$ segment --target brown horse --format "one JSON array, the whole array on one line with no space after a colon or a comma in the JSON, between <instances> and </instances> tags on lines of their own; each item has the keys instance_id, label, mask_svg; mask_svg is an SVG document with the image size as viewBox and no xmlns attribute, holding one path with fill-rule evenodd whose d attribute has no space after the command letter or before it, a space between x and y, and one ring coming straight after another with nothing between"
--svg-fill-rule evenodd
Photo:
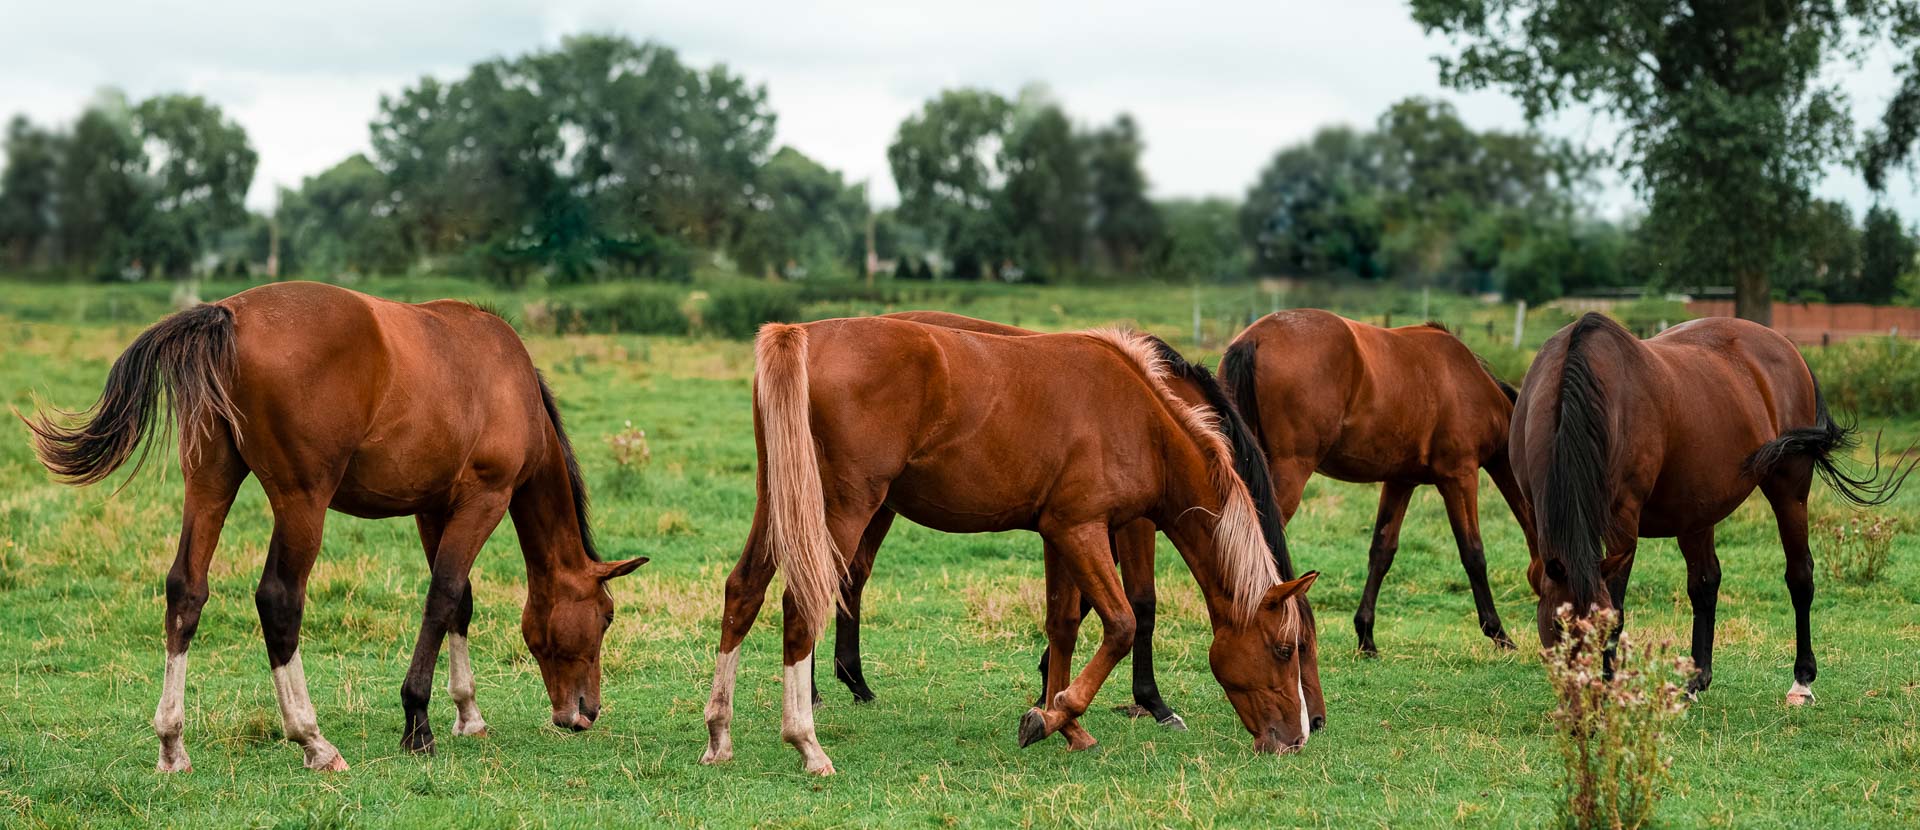
<instances>
[{"instance_id":1,"label":"brown horse","mask_svg":"<svg viewBox=\"0 0 1920 830\"><path fill-rule=\"evenodd\" d=\"M767 326L758 338L754 409L759 456L756 515L740 560L727 581L713 691L706 712L710 735L706 764L731 758L732 695L740 648L776 568L786 574L783 737L799 751L806 771L824 775L834 771L812 728L812 650L839 596L848 563L884 509L947 533L1033 529L1044 538L1050 656L1046 708L1028 711L1019 728L1022 747L1063 729L1072 749L1094 745L1077 721L1114 665L1131 646L1136 624L1115 574L1109 540L1112 529L1148 516L1174 540L1205 595L1215 634L1209 662L1260 751L1294 750L1307 739L1300 647L1313 636L1298 602L1315 575L1281 582L1252 500L1211 412L1182 402L1168 391L1152 345L1141 335L1105 332L1010 338L877 317ZM1081 675L1067 682L1083 591L1104 623L1101 644Z\"/></svg>"},{"instance_id":2,"label":"brown horse","mask_svg":"<svg viewBox=\"0 0 1920 830\"><path fill-rule=\"evenodd\" d=\"M1501 648L1512 648L1489 590L1478 516L1479 471L1485 468L1532 542L1528 508L1519 494L1507 457L1506 438L1515 390L1497 379L1461 341L1436 324L1384 329L1318 310L1300 309L1267 315L1237 336L1221 361L1221 378L1264 448L1284 518L1292 520L1309 477L1315 472L1345 482L1382 482L1364 589L1354 620L1360 650L1367 655L1378 654L1373 635L1377 596L1397 551L1400 529L1414 488L1431 484L1440 492L1473 595L1481 631Z\"/></svg>"},{"instance_id":3,"label":"brown horse","mask_svg":"<svg viewBox=\"0 0 1920 830\"><path fill-rule=\"evenodd\" d=\"M39 459L57 476L73 484L98 483L140 450L141 463L154 446L149 434L178 420L185 495L179 550L166 582L166 669L154 723L162 772L192 768L182 740L187 653L208 596L208 570L226 515L244 478L255 475L273 508L274 527L256 600L286 737L302 746L309 768L344 771L348 765L319 731L298 649L308 575L319 553L328 508L362 518L414 515L433 576L417 641L401 695L406 717L403 747L431 753L434 743L426 712L442 637L450 638L450 695L457 706L456 734L483 735L486 727L476 706L466 638L473 603L468 571L482 545L506 512L512 513L530 578L521 631L542 672L557 726L584 730L599 713L600 644L614 609L604 581L633 571L647 559L600 563L589 532L585 488L551 394L512 328L492 313L452 300L410 306L316 283L279 283L172 315L145 331L113 365L101 398L79 425L61 426L43 416L30 422Z\"/></svg>"},{"instance_id":4,"label":"brown horse","mask_svg":"<svg viewBox=\"0 0 1920 830\"><path fill-rule=\"evenodd\" d=\"M1153 662L1153 636L1156 625L1155 556L1155 527L1152 520L1143 518L1114 529L1110 541L1137 628L1131 656L1134 705L1119 710L1130 715L1150 717L1169 728L1185 729L1184 720L1167 705L1158 689ZM1255 500L1264 535L1282 540L1272 547L1278 556L1275 564L1283 580L1294 578L1260 448L1221 389L1204 367L1192 364L1157 338L1150 338L1166 371L1164 382L1171 393L1190 406L1207 406L1220 415L1220 428L1227 434L1236 465ZM871 573L877 552L891 526L893 512L883 507L865 534L849 566L835 623L834 674L852 693L857 703L875 699L863 673L859 636L863 589ZM883 317L1013 338L1034 335L1038 332L937 310L889 313ZM1312 730L1324 726L1326 710L1317 669L1317 654L1302 663ZM1043 648L1039 666L1043 687L1048 673L1048 651ZM1092 609L1084 600L1079 613L1083 619ZM1302 602L1311 625L1311 604Z\"/></svg>"},{"instance_id":5,"label":"brown horse","mask_svg":"<svg viewBox=\"0 0 1920 830\"><path fill-rule=\"evenodd\" d=\"M1711 682L1712 646L1720 566L1715 550L1714 527L1759 488L1774 511L1785 555L1787 584L1796 613L1797 650L1788 704L1808 703L1817 668L1810 641L1810 609L1814 589L1806 504L1813 476L1820 475L1844 498L1862 506L1890 499L1905 476L1855 478L1836 466L1835 456L1855 444L1854 432L1832 420L1814 377L1792 342L1764 326L1734 318L1709 318L1684 323L1643 342L1603 315L1589 313L1545 342L1524 380L1512 423L1509 452L1524 496L1536 506L1538 550L1527 574L1538 595L1538 625L1543 645L1558 641L1555 609L1569 602L1580 617L1599 607L1623 610L1625 594L1639 537L1677 537L1688 571L1688 593L1694 612L1691 653L1698 669L1688 692L1703 692Z\"/></svg>"}]
</instances>

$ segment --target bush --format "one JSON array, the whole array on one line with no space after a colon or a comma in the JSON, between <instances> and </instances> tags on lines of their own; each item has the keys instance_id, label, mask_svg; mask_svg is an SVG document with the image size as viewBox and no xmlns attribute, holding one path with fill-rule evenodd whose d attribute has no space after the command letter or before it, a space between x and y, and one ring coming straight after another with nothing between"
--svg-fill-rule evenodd
<instances>
[{"instance_id":1,"label":"bush","mask_svg":"<svg viewBox=\"0 0 1920 830\"><path fill-rule=\"evenodd\" d=\"M1906 339L1887 336L1859 338L1831 346L1802 349L1804 354L1831 409L1865 415L1896 416L1920 412L1920 347Z\"/></svg>"},{"instance_id":2,"label":"bush","mask_svg":"<svg viewBox=\"0 0 1920 830\"><path fill-rule=\"evenodd\" d=\"M1816 520L1816 538L1823 536L1833 541L1831 547L1822 553L1830 574L1835 579L1855 585L1866 585L1877 581L1889 560L1893 542L1899 531L1897 518L1856 514L1844 520L1823 517Z\"/></svg>"},{"instance_id":3,"label":"bush","mask_svg":"<svg viewBox=\"0 0 1920 830\"><path fill-rule=\"evenodd\" d=\"M792 322L800 319L799 292L787 286L755 282L741 282L714 290L701 312L702 324L707 332L735 339L751 339L766 322Z\"/></svg>"},{"instance_id":4,"label":"bush","mask_svg":"<svg viewBox=\"0 0 1920 830\"><path fill-rule=\"evenodd\" d=\"M1571 606L1563 605L1558 615L1565 634L1557 646L1544 652L1548 678L1559 705L1550 713L1563 763L1562 800L1558 807L1562 826L1574 828L1642 828L1650 822L1661 789L1670 777L1670 761L1662 748L1669 728L1685 711L1686 697L1680 684L1693 672L1690 658L1672 656L1669 643L1650 649L1638 648L1623 634L1618 644L1611 678L1602 669L1602 653L1619 617L1610 609L1580 620L1572 617Z\"/></svg>"},{"instance_id":5,"label":"bush","mask_svg":"<svg viewBox=\"0 0 1920 830\"><path fill-rule=\"evenodd\" d=\"M545 307L544 315L528 312L529 321L545 316L551 319L551 330L562 332L581 332L682 335L689 333L689 321L683 309L684 294L681 290L666 286L643 284L625 284L611 290L563 294Z\"/></svg>"}]
</instances>

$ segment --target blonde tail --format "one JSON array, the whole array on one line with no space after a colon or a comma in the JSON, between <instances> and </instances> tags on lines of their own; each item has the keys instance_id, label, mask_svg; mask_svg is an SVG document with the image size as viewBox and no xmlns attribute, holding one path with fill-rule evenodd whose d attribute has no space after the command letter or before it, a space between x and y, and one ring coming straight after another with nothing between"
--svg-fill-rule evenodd
<instances>
[{"instance_id":1,"label":"blonde tail","mask_svg":"<svg viewBox=\"0 0 1920 830\"><path fill-rule=\"evenodd\" d=\"M769 324L762 328L756 341L755 405L759 412L766 457L767 492L761 494L769 509L767 543L776 567L784 573L797 611L814 639L820 636L837 603L844 566L827 527L822 482L811 431L806 328L797 325Z\"/></svg>"}]
</instances>

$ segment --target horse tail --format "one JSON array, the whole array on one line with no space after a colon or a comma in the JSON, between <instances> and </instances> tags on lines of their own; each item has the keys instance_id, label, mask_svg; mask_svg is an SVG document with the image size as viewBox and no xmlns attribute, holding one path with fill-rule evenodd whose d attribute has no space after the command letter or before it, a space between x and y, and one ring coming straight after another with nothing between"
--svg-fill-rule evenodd
<instances>
[{"instance_id":1,"label":"horse tail","mask_svg":"<svg viewBox=\"0 0 1920 830\"><path fill-rule=\"evenodd\" d=\"M776 567L784 573L798 613L813 637L819 638L839 599L843 565L826 523L823 486L810 421L807 330L800 325L768 324L762 328L756 341L755 400L766 459L766 491L760 495L768 507L768 544Z\"/></svg>"},{"instance_id":2,"label":"horse tail","mask_svg":"<svg viewBox=\"0 0 1920 830\"><path fill-rule=\"evenodd\" d=\"M1230 444L1234 452L1236 467L1254 499L1262 530L1266 535L1281 577L1287 581L1296 577L1284 536L1284 529L1265 452L1266 441L1262 429L1257 391L1256 370L1257 343L1250 339L1232 343L1221 361L1219 383L1201 386L1207 392L1210 405L1224 413L1223 427L1227 430Z\"/></svg>"},{"instance_id":3,"label":"horse tail","mask_svg":"<svg viewBox=\"0 0 1920 830\"><path fill-rule=\"evenodd\" d=\"M228 393L236 355L233 311L221 305L202 305L167 316L141 334L113 364L101 396L89 409L78 412L52 410L65 425L44 413L22 419L33 433L33 446L39 461L61 481L75 485L90 485L105 479L139 451L134 470L136 475L153 449L152 433L170 430L176 421L188 425L181 438L185 454L192 455L218 421L224 422L237 440L239 415ZM168 405L163 412L159 403L164 393Z\"/></svg>"},{"instance_id":4,"label":"horse tail","mask_svg":"<svg viewBox=\"0 0 1920 830\"><path fill-rule=\"evenodd\" d=\"M1873 445L1874 466L1863 475L1855 475L1842 468L1837 458L1860 444L1860 434L1851 419L1843 423L1832 417L1816 376L1813 380L1816 417L1813 426L1788 430L1750 455L1743 464L1743 474L1756 479L1763 479L1789 458L1804 457L1812 461L1816 474L1847 502L1860 507L1878 506L1891 500L1918 462L1907 463L1903 468L1897 462L1882 478L1878 434Z\"/></svg>"},{"instance_id":5,"label":"horse tail","mask_svg":"<svg viewBox=\"0 0 1920 830\"><path fill-rule=\"evenodd\" d=\"M1605 391L1588 357L1588 335L1609 325L1603 316L1589 312L1573 325L1567 338L1557 399L1558 416L1550 447L1543 497L1536 515L1536 531L1548 557L1557 557L1576 604L1583 609L1591 605L1601 589L1602 536L1608 529L1612 489L1606 471L1609 448Z\"/></svg>"}]
</instances>

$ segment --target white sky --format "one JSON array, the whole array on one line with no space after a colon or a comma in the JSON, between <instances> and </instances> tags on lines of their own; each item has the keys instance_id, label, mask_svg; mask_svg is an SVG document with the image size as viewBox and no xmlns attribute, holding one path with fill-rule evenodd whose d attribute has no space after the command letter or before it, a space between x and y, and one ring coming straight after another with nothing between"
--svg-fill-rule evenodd
<instances>
[{"instance_id":1,"label":"white sky","mask_svg":"<svg viewBox=\"0 0 1920 830\"><path fill-rule=\"evenodd\" d=\"M276 191L368 147L367 128L382 93L394 93L426 74L455 78L475 61L555 46L567 33L611 32L664 42L697 66L718 61L766 88L778 119L778 139L870 186L876 204L896 201L884 151L900 121L944 87L983 86L1010 96L1030 80L1046 83L1078 122L1105 122L1122 110L1134 113L1147 139L1146 169L1156 196L1240 195L1276 150L1331 122L1367 126L1393 101L1416 94L1447 98L1477 128L1522 126L1519 108L1497 92L1462 94L1440 88L1431 58L1447 45L1420 33L1402 3L1385 0L1189 2L1114 0L1107 2L805 2L801 0L602 0L283 3L227 0L0 0L0 116L23 111L38 122L69 122L99 86L119 86L135 99L167 90L207 96L246 128L261 158L249 204L268 208ZM1891 60L1884 55L1836 75L1852 96L1860 124L1875 118L1893 88ZM1613 131L1587 113L1572 113L1545 125L1549 133L1604 142ZM1819 190L1863 210L1871 199L1856 173L1836 169ZM1920 189L1903 175L1888 194L1909 220L1920 219ZM1609 214L1633 204L1633 194L1615 182L1599 198Z\"/></svg>"}]
</instances>

